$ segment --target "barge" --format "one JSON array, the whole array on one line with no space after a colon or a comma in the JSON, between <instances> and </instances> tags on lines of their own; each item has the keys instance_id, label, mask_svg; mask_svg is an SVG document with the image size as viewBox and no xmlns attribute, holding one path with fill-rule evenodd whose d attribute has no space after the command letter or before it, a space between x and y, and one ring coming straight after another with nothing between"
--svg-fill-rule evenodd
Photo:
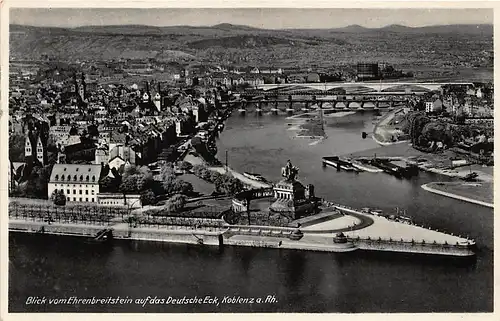
<instances>
[{"instance_id":1,"label":"barge","mask_svg":"<svg viewBox=\"0 0 500 321\"><path fill-rule=\"evenodd\" d=\"M392 175L397 177L400 178L406 177L406 174L404 169L398 166L397 166L386 160L376 159L371 160L371 165L375 166L381 169L385 172Z\"/></svg>"},{"instance_id":2,"label":"barge","mask_svg":"<svg viewBox=\"0 0 500 321\"><path fill-rule=\"evenodd\" d=\"M353 172L358 172L362 171L358 168L354 167L352 163L348 161L342 159L337 156L327 156L322 158L322 161L324 166L328 165L336 168L339 170L341 169L346 171Z\"/></svg>"},{"instance_id":3,"label":"barge","mask_svg":"<svg viewBox=\"0 0 500 321\"><path fill-rule=\"evenodd\" d=\"M374 166L362 162L355 159L350 158L346 158L346 160L350 162L352 166L362 171L370 172L372 173L376 173L383 172L383 170Z\"/></svg>"}]
</instances>

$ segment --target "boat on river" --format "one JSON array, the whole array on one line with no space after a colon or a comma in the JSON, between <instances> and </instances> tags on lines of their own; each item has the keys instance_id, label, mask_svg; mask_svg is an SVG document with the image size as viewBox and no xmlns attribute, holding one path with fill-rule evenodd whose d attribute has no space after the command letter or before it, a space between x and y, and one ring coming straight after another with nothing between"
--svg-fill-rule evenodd
<instances>
[{"instance_id":1,"label":"boat on river","mask_svg":"<svg viewBox=\"0 0 500 321\"><path fill-rule=\"evenodd\" d=\"M326 156L328 157L323 157L322 160L324 165L329 165L338 169L340 169L351 172L360 172L361 170L353 166L350 162L340 158L337 156Z\"/></svg>"}]
</instances>

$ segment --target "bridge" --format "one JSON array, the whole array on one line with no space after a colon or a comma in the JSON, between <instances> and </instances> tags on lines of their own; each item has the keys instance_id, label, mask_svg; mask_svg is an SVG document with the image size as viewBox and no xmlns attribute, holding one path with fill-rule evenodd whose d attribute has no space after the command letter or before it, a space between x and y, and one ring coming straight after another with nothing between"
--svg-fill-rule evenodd
<instances>
[{"instance_id":1,"label":"bridge","mask_svg":"<svg viewBox=\"0 0 500 321\"><path fill-rule=\"evenodd\" d=\"M328 92L326 91L345 90L354 90L368 92L384 92L388 91L395 92L425 92L438 90L446 85L465 86L473 86L473 83L461 82L454 83L450 82L431 83L417 82L360 82L351 82L347 83L299 83L277 84L264 84L258 85L254 88L266 91L301 91L314 90Z\"/></svg>"},{"instance_id":2,"label":"bridge","mask_svg":"<svg viewBox=\"0 0 500 321\"><path fill-rule=\"evenodd\" d=\"M344 97L333 99L317 99L315 95L308 99L293 99L291 95L286 99L263 99L241 100L239 103L239 112L246 112L249 106L254 105L255 107L255 111L260 112L266 107L272 112L276 112L281 109L289 112L293 112L298 107L305 109L345 110L366 110L389 109L408 102L408 98L399 98L395 97L391 98L380 98L376 99L359 97L348 99ZM287 107L282 107L284 103Z\"/></svg>"}]
</instances>

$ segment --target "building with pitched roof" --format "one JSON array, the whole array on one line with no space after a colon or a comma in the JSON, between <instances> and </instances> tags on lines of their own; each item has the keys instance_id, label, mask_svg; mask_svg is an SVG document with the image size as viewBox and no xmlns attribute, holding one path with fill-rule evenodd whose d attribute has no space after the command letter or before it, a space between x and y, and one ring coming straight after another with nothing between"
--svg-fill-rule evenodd
<instances>
[{"instance_id":1,"label":"building with pitched roof","mask_svg":"<svg viewBox=\"0 0 500 321\"><path fill-rule=\"evenodd\" d=\"M33 160L38 160L44 166L47 162L47 144L48 138L43 135L41 131L33 131L29 130L25 138L25 155L26 161Z\"/></svg>"},{"instance_id":2,"label":"building with pitched roof","mask_svg":"<svg viewBox=\"0 0 500 321\"><path fill-rule=\"evenodd\" d=\"M102 169L101 165L71 164L54 164L48 184L48 195L49 199L54 191L62 191L64 194L68 202L82 202L93 203L97 202L97 195L99 192L99 181Z\"/></svg>"}]
</instances>

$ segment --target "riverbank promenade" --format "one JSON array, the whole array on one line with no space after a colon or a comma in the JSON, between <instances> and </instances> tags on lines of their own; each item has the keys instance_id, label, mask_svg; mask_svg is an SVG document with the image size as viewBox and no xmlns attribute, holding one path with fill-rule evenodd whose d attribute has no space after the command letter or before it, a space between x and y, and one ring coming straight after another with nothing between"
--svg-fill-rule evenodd
<instances>
[{"instance_id":1,"label":"riverbank promenade","mask_svg":"<svg viewBox=\"0 0 500 321\"><path fill-rule=\"evenodd\" d=\"M90 224L67 222L53 222L40 218L25 219L9 217L9 231L43 234L81 236L91 240L104 229L112 231L114 239L122 239L220 246L228 245L277 248L318 251L343 252L358 250L402 252L462 256L474 255L469 246L475 245L474 241L416 225L393 221L384 217L363 213L358 210L343 206L335 206L324 209L323 213L308 217L308 222L303 228L289 227L243 225L229 225L221 219L206 219L194 224L185 223L179 226L155 224L134 224L116 220L109 221L105 224ZM337 241L341 232L346 238L341 242ZM290 237L299 231L300 237L297 239Z\"/></svg>"}]
</instances>

